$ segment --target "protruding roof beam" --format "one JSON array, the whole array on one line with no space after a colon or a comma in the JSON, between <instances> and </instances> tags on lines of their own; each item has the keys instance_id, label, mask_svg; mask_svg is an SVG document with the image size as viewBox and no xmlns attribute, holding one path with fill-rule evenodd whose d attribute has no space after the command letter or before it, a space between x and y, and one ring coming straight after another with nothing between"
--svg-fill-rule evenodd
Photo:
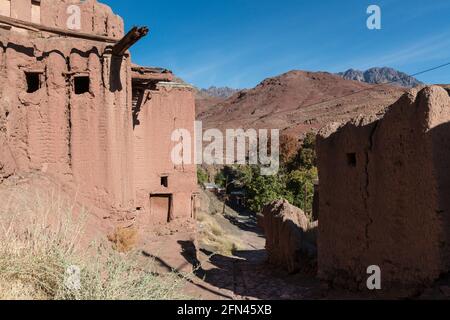
<instances>
[{"instance_id":1,"label":"protruding roof beam","mask_svg":"<svg viewBox=\"0 0 450 320\"><path fill-rule=\"evenodd\" d=\"M122 39L115 44L112 50L113 54L117 56L123 56L127 50L137 42L148 34L149 30L147 27L133 27Z\"/></svg>"}]
</instances>

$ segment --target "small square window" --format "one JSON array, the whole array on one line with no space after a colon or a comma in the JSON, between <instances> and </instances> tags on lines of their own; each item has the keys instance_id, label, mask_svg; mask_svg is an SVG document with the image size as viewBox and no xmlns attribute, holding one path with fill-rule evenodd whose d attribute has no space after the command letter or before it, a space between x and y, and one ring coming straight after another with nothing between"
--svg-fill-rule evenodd
<instances>
[{"instance_id":1,"label":"small square window","mask_svg":"<svg viewBox=\"0 0 450 320\"><path fill-rule=\"evenodd\" d=\"M347 161L348 165L352 167L356 167L357 163L357 160L356 153L348 153L347 156Z\"/></svg>"},{"instance_id":2,"label":"small square window","mask_svg":"<svg viewBox=\"0 0 450 320\"><path fill-rule=\"evenodd\" d=\"M164 176L162 177L161 178L161 186L162 186L166 188L168 188L169 185L168 180L168 176Z\"/></svg>"},{"instance_id":3,"label":"small square window","mask_svg":"<svg viewBox=\"0 0 450 320\"><path fill-rule=\"evenodd\" d=\"M90 86L90 80L89 76L75 76L74 79L74 88L75 94L80 95L89 92Z\"/></svg>"},{"instance_id":4,"label":"small square window","mask_svg":"<svg viewBox=\"0 0 450 320\"><path fill-rule=\"evenodd\" d=\"M27 87L27 93L33 93L37 91L41 88L41 73L35 72L25 72Z\"/></svg>"}]
</instances>

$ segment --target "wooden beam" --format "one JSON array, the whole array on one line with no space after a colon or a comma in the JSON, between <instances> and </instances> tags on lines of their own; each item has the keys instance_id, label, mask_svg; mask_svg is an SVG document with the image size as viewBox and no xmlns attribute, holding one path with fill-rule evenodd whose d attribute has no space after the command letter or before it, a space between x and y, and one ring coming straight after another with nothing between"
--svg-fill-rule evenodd
<instances>
[{"instance_id":1,"label":"wooden beam","mask_svg":"<svg viewBox=\"0 0 450 320\"><path fill-rule=\"evenodd\" d=\"M46 26L30 22L20 20L4 16L0 16L0 23L37 32L40 31L56 34L63 36L90 40L102 42L113 43L111 44L117 43L117 39L109 37L96 35L69 30L51 27Z\"/></svg>"},{"instance_id":2,"label":"wooden beam","mask_svg":"<svg viewBox=\"0 0 450 320\"><path fill-rule=\"evenodd\" d=\"M133 27L120 41L116 43L112 50L113 54L117 56L123 56L127 50L137 42L148 34L149 30L147 27Z\"/></svg>"},{"instance_id":3,"label":"wooden beam","mask_svg":"<svg viewBox=\"0 0 450 320\"><path fill-rule=\"evenodd\" d=\"M169 70L164 68L158 67L146 67L134 64L132 64L132 71L137 72L141 74L152 73L173 73Z\"/></svg>"},{"instance_id":4,"label":"wooden beam","mask_svg":"<svg viewBox=\"0 0 450 320\"><path fill-rule=\"evenodd\" d=\"M138 82L157 81L173 81L174 77L171 73L156 73L146 74L144 75L133 72L132 75L132 79L134 82Z\"/></svg>"}]
</instances>

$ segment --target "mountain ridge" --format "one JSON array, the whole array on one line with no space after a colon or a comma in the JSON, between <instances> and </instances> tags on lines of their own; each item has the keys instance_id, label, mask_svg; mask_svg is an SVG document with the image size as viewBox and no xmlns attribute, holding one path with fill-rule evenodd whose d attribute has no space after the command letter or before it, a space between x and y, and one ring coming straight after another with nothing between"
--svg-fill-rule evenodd
<instances>
[{"instance_id":1,"label":"mountain ridge","mask_svg":"<svg viewBox=\"0 0 450 320\"><path fill-rule=\"evenodd\" d=\"M205 97L219 98L226 99L230 97L236 93L242 90L243 89L239 89L231 88L226 86L224 87L220 87L212 86L208 88L203 88L198 90L199 95Z\"/></svg>"},{"instance_id":2,"label":"mountain ridge","mask_svg":"<svg viewBox=\"0 0 450 320\"><path fill-rule=\"evenodd\" d=\"M364 71L353 69L349 69L344 72L337 73L339 76L347 80L351 80L373 84L390 84L402 87L411 88L423 85L423 83L411 76L407 74L389 67L374 67Z\"/></svg>"}]
</instances>

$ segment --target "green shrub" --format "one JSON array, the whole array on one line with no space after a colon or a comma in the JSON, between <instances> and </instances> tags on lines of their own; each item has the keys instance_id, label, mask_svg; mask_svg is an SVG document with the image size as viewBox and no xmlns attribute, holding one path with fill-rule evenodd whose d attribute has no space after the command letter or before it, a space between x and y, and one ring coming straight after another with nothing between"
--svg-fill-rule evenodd
<instances>
[{"instance_id":1,"label":"green shrub","mask_svg":"<svg viewBox=\"0 0 450 320\"><path fill-rule=\"evenodd\" d=\"M197 178L198 184L202 185L208 182L209 178L208 179L208 175L199 165L197 168Z\"/></svg>"}]
</instances>

